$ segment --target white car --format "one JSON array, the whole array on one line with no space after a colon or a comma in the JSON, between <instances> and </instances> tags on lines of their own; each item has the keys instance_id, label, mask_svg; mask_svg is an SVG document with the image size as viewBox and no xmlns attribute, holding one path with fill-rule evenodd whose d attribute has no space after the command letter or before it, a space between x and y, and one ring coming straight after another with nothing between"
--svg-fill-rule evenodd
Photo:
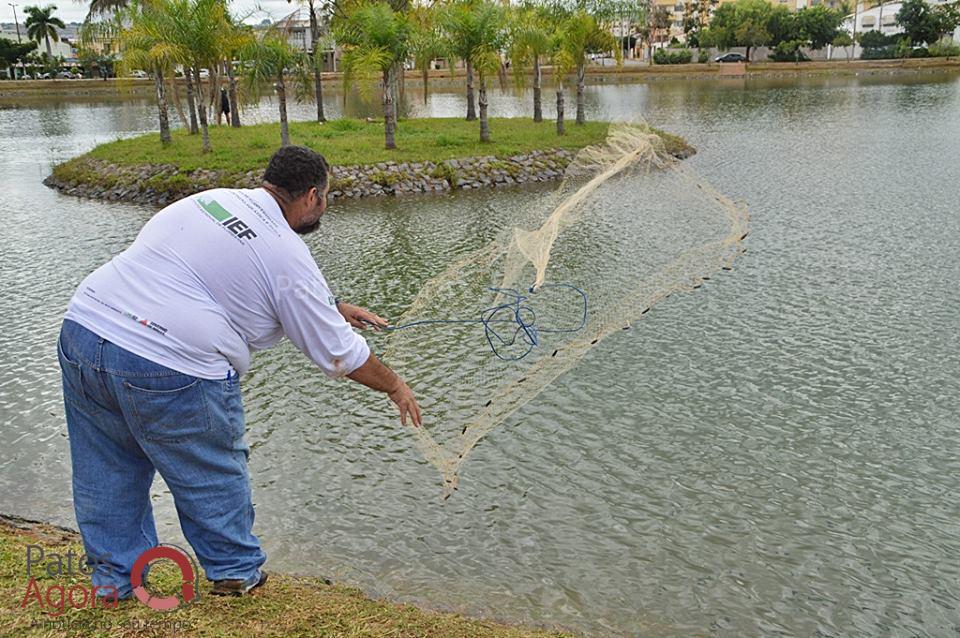
<instances>
[{"instance_id":1,"label":"white car","mask_svg":"<svg viewBox=\"0 0 960 638\"><path fill-rule=\"evenodd\" d=\"M199 75L201 79L208 79L209 77L209 73L208 69L200 69Z\"/></svg>"},{"instance_id":2,"label":"white car","mask_svg":"<svg viewBox=\"0 0 960 638\"><path fill-rule=\"evenodd\" d=\"M141 70L134 70L130 72L130 77L141 79L147 79L148 75L145 71Z\"/></svg>"}]
</instances>

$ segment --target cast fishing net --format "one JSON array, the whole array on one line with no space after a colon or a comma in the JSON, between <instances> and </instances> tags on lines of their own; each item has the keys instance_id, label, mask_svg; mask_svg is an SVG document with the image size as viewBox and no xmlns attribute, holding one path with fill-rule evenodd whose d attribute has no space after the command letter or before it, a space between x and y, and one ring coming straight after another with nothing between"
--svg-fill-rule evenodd
<instances>
[{"instance_id":1,"label":"cast fishing net","mask_svg":"<svg viewBox=\"0 0 960 638\"><path fill-rule=\"evenodd\" d=\"M582 149L569 164L559 189L545 201L517 213L518 224L484 247L458 259L443 272L427 281L388 337L384 360L413 386L424 415L424 426L412 430L426 459L441 473L446 498L457 488L460 470L476 444L559 376L572 368L593 346L643 318L652 307L676 293L694 290L719 269L730 269L747 232L748 211L722 195L667 152L661 138L643 124L611 124L605 143ZM424 330L442 331L425 339Z\"/></svg>"}]
</instances>

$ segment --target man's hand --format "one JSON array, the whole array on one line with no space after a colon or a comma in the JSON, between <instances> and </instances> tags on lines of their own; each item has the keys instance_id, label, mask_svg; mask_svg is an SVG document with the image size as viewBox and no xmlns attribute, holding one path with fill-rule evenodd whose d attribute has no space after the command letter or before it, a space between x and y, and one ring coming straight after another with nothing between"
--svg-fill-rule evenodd
<instances>
[{"instance_id":1,"label":"man's hand","mask_svg":"<svg viewBox=\"0 0 960 638\"><path fill-rule=\"evenodd\" d=\"M363 329L368 326L372 326L375 331L379 331L389 325L386 320L367 310L351 304L341 302L337 304L337 309L346 320L355 328Z\"/></svg>"},{"instance_id":2,"label":"man's hand","mask_svg":"<svg viewBox=\"0 0 960 638\"><path fill-rule=\"evenodd\" d=\"M394 402L400 411L400 417L402 425L406 426L408 414L414 427L421 427L421 421L420 409L410 388L398 377L398 384L396 388L388 393L390 400Z\"/></svg>"},{"instance_id":3,"label":"man's hand","mask_svg":"<svg viewBox=\"0 0 960 638\"><path fill-rule=\"evenodd\" d=\"M346 376L347 377L372 389L387 393L390 400L394 402L400 411L401 423L405 426L409 417L414 427L421 427L420 409L411 390L401 378L386 366L371 352L364 364Z\"/></svg>"}]
</instances>

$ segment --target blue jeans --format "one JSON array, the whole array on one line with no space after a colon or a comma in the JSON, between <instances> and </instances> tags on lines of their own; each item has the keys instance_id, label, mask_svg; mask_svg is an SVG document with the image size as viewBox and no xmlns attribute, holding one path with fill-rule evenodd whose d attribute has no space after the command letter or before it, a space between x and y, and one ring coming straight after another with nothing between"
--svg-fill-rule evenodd
<instances>
[{"instance_id":1,"label":"blue jeans","mask_svg":"<svg viewBox=\"0 0 960 638\"><path fill-rule=\"evenodd\" d=\"M250 584L260 581L260 567L267 559L252 531L254 516L247 465L249 448L244 439L244 417L238 379L207 380L180 373L127 351L73 321L64 320L59 339L58 350L72 463L72 486L75 512L90 567L93 586L115 586L121 599L131 596L130 571L139 554L158 544L149 492L157 470L171 491L183 533L193 549L208 580L241 579Z\"/></svg>"}]
</instances>

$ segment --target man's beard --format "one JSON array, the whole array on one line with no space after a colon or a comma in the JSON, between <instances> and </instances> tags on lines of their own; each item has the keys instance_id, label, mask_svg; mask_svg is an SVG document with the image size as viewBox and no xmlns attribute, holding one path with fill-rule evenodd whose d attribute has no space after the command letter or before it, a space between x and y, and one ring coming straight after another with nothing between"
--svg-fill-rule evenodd
<instances>
[{"instance_id":1,"label":"man's beard","mask_svg":"<svg viewBox=\"0 0 960 638\"><path fill-rule=\"evenodd\" d=\"M318 220L314 223L309 225L303 225L296 228L295 232L300 235L306 235L312 233L318 229L320 225L320 220Z\"/></svg>"}]
</instances>

